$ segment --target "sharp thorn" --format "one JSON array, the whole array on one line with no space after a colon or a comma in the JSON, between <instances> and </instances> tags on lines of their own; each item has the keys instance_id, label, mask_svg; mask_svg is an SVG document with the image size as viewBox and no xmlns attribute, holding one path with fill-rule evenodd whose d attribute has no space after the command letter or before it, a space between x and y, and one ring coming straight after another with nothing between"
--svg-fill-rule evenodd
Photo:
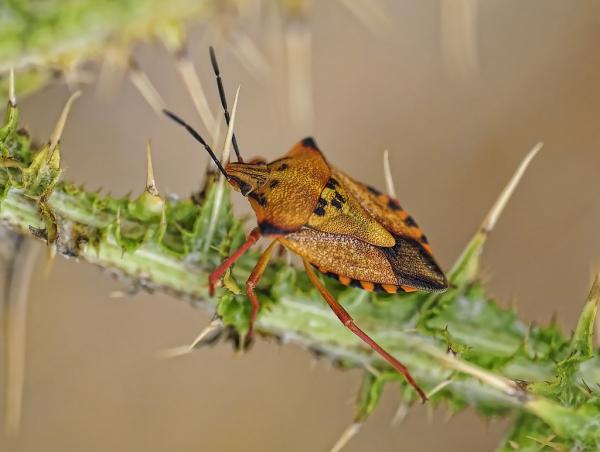
<instances>
[{"instance_id":1,"label":"sharp thorn","mask_svg":"<svg viewBox=\"0 0 600 452\"><path fill-rule=\"evenodd\" d=\"M130 79L142 96L154 111L156 114L161 115L166 106L164 101L146 74L142 71L137 63L134 59L130 59L129 64L129 75Z\"/></svg>"},{"instance_id":2,"label":"sharp thorn","mask_svg":"<svg viewBox=\"0 0 600 452\"><path fill-rule=\"evenodd\" d=\"M353 437L357 435L359 431L363 424L364 423L358 422L354 422L347 427L344 431L340 437L331 449L330 452L340 452L350 441Z\"/></svg>"},{"instance_id":3,"label":"sharp thorn","mask_svg":"<svg viewBox=\"0 0 600 452\"><path fill-rule=\"evenodd\" d=\"M176 67L185 85L195 107L205 127L209 132L213 132L216 120L210 109L207 99L196 70L192 62L185 51L181 51L176 53ZM213 136L213 141L217 138Z\"/></svg>"},{"instance_id":4,"label":"sharp thorn","mask_svg":"<svg viewBox=\"0 0 600 452\"><path fill-rule=\"evenodd\" d=\"M228 128L224 144L221 160L225 165L229 161L229 157L231 150L235 119L236 119L236 113L239 94L240 90L240 86L238 86L234 99Z\"/></svg>"},{"instance_id":5,"label":"sharp thorn","mask_svg":"<svg viewBox=\"0 0 600 452\"><path fill-rule=\"evenodd\" d=\"M312 52L311 43L312 39L310 29L306 21L300 19L288 23L285 35L288 69L288 90L291 119L295 127L301 129L308 129L311 127L314 114L312 79Z\"/></svg>"},{"instance_id":6,"label":"sharp thorn","mask_svg":"<svg viewBox=\"0 0 600 452\"><path fill-rule=\"evenodd\" d=\"M455 413L456 412L451 409L453 408L448 407L446 412L444 416L444 422L447 423L454 417Z\"/></svg>"},{"instance_id":7,"label":"sharp thorn","mask_svg":"<svg viewBox=\"0 0 600 452\"><path fill-rule=\"evenodd\" d=\"M148 139L146 150L147 169L146 184L146 192L153 196L160 196L156 185L153 168L152 160L151 147L151 143Z\"/></svg>"},{"instance_id":8,"label":"sharp thorn","mask_svg":"<svg viewBox=\"0 0 600 452\"><path fill-rule=\"evenodd\" d=\"M406 417L408 413L409 409L409 404L403 400L402 400L399 405L392 419L391 423L394 427L395 426L399 425Z\"/></svg>"},{"instance_id":9,"label":"sharp thorn","mask_svg":"<svg viewBox=\"0 0 600 452\"><path fill-rule=\"evenodd\" d=\"M219 317L215 316L208 326L200 332L200 333L190 345L187 345L176 347L159 352L158 357L162 359L176 357L186 355L192 352L196 349L201 348L202 346L211 342L215 339L224 331L225 327L223 320Z\"/></svg>"},{"instance_id":10,"label":"sharp thorn","mask_svg":"<svg viewBox=\"0 0 600 452\"><path fill-rule=\"evenodd\" d=\"M434 409L432 405L433 404L427 404L426 409L426 416L428 424L432 424L434 419Z\"/></svg>"},{"instance_id":11,"label":"sharp thorn","mask_svg":"<svg viewBox=\"0 0 600 452\"><path fill-rule=\"evenodd\" d=\"M267 80L271 71L267 59L248 35L241 33L239 30L231 36L230 46L234 54L245 69L257 80Z\"/></svg>"},{"instance_id":12,"label":"sharp thorn","mask_svg":"<svg viewBox=\"0 0 600 452\"><path fill-rule=\"evenodd\" d=\"M447 386L452 383L452 379L447 379L442 381L437 385L427 394L427 398L429 399L434 395L443 389Z\"/></svg>"},{"instance_id":13,"label":"sharp thorn","mask_svg":"<svg viewBox=\"0 0 600 452\"><path fill-rule=\"evenodd\" d=\"M227 172L223 169L219 178L219 182L215 194L213 208L209 222L209 224L205 239L204 251L206 252L212 240L215 231L224 191L223 186ZM231 151L232 143L235 150L234 133L234 128L238 101L239 97L240 87L239 85L236 92L230 117L226 117L228 128L223 147L220 166L227 165ZM216 74L218 74L218 68L213 48L210 46L210 52ZM215 165L219 161L215 158ZM223 102L226 97L222 96ZM226 110L225 103L223 108ZM238 161L240 161L238 153Z\"/></svg>"},{"instance_id":14,"label":"sharp thorn","mask_svg":"<svg viewBox=\"0 0 600 452\"><path fill-rule=\"evenodd\" d=\"M128 56L130 49L118 47L115 45L109 45L106 51L100 67L95 95L98 98L103 99L111 97L115 90L122 80L127 66Z\"/></svg>"},{"instance_id":15,"label":"sharp thorn","mask_svg":"<svg viewBox=\"0 0 600 452\"><path fill-rule=\"evenodd\" d=\"M14 67L13 69L13 67L10 68L9 77L9 101L12 107L15 108L16 106L15 83Z\"/></svg>"},{"instance_id":16,"label":"sharp thorn","mask_svg":"<svg viewBox=\"0 0 600 452\"><path fill-rule=\"evenodd\" d=\"M209 51L211 63L215 76L220 99L226 124L229 126L230 120L230 115L228 109L227 101L226 97L222 78L220 72L214 49L211 45ZM238 162L243 162L235 134L234 134L232 138L233 147L237 158Z\"/></svg>"},{"instance_id":17,"label":"sharp thorn","mask_svg":"<svg viewBox=\"0 0 600 452\"><path fill-rule=\"evenodd\" d=\"M50 139L50 151L53 152L60 141L71 107L73 103L82 93L82 92L78 90L73 93L70 97L65 105L57 123L53 132Z\"/></svg>"},{"instance_id":18,"label":"sharp thorn","mask_svg":"<svg viewBox=\"0 0 600 452\"><path fill-rule=\"evenodd\" d=\"M381 375L381 373L373 366L369 363L365 363L364 366L366 370L374 376L376 377L380 377Z\"/></svg>"},{"instance_id":19,"label":"sharp thorn","mask_svg":"<svg viewBox=\"0 0 600 452\"><path fill-rule=\"evenodd\" d=\"M5 277L3 316L5 328L3 337L5 362L4 386L5 390L4 415L5 432L9 435L16 434L20 427L23 403L23 393L25 376L26 356L27 299L30 287L30 282L40 248L34 241L20 238L11 260L13 261L4 269L7 273Z\"/></svg>"},{"instance_id":20,"label":"sharp thorn","mask_svg":"<svg viewBox=\"0 0 600 452\"><path fill-rule=\"evenodd\" d=\"M478 23L478 12L480 0L464 0L456 2L442 2L440 14L440 29L442 54L446 69L452 75L456 76L465 81L472 79L479 74L477 29Z\"/></svg>"},{"instance_id":21,"label":"sharp thorn","mask_svg":"<svg viewBox=\"0 0 600 452\"><path fill-rule=\"evenodd\" d=\"M387 149L383 151L383 166L384 174L386 185L387 192L389 196L395 199L397 198L395 187L392 176L389 158L389 152Z\"/></svg>"},{"instance_id":22,"label":"sharp thorn","mask_svg":"<svg viewBox=\"0 0 600 452\"><path fill-rule=\"evenodd\" d=\"M539 142L532 148L521 162L514 174L499 196L481 225L481 230L486 234L493 230L495 225L507 203L532 160L541 149L543 147L543 143Z\"/></svg>"},{"instance_id":23,"label":"sharp thorn","mask_svg":"<svg viewBox=\"0 0 600 452\"><path fill-rule=\"evenodd\" d=\"M339 0L339 3L346 7L352 15L366 27L370 33L378 37L382 37L388 35L392 32L393 27L388 14L378 2L359 2L352 0Z\"/></svg>"},{"instance_id":24,"label":"sharp thorn","mask_svg":"<svg viewBox=\"0 0 600 452\"><path fill-rule=\"evenodd\" d=\"M470 282L477 277L479 269L479 258L488 235L493 229L507 203L531 161L543 146L541 142L534 146L522 161L513 175L498 197L496 201L484 219L479 229L463 251L452 268L448 273L448 280L453 284L461 286Z\"/></svg>"}]
</instances>

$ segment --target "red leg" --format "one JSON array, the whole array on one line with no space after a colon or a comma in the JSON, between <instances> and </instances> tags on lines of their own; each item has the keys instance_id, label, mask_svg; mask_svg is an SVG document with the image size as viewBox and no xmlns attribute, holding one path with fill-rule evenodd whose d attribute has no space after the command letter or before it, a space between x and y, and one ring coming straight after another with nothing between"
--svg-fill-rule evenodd
<instances>
[{"instance_id":1,"label":"red leg","mask_svg":"<svg viewBox=\"0 0 600 452\"><path fill-rule=\"evenodd\" d=\"M404 376L408 383L417 391L423 402L427 401L427 397L423 391L418 385L406 367L386 351L380 346L355 324L352 318L349 314L330 293L321 282L308 262L304 259L304 265L310 280L314 285L342 323L381 356L393 367Z\"/></svg>"},{"instance_id":2,"label":"red leg","mask_svg":"<svg viewBox=\"0 0 600 452\"><path fill-rule=\"evenodd\" d=\"M258 311L260 307L260 303L254 291L254 289L258 283L267 266L274 248L277 243L276 239L268 245L268 246L260 257L257 263L246 282L246 292L252 307L248 332L246 339L247 341L252 338L254 327L254 325Z\"/></svg>"},{"instance_id":3,"label":"red leg","mask_svg":"<svg viewBox=\"0 0 600 452\"><path fill-rule=\"evenodd\" d=\"M230 267L259 239L260 235L258 228L254 228L250 233L246 242L239 247L235 252L216 268L209 276L209 292L210 296L214 296L215 288L217 283L226 271Z\"/></svg>"}]
</instances>

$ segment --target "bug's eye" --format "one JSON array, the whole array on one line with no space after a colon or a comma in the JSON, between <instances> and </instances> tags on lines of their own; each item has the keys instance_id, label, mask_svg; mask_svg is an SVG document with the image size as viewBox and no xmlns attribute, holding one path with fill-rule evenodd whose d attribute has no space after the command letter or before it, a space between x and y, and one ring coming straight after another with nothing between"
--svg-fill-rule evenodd
<instances>
[{"instance_id":1,"label":"bug's eye","mask_svg":"<svg viewBox=\"0 0 600 452\"><path fill-rule=\"evenodd\" d=\"M247 163L255 165L266 165L267 163L267 161L262 157L254 157Z\"/></svg>"},{"instance_id":2,"label":"bug's eye","mask_svg":"<svg viewBox=\"0 0 600 452\"><path fill-rule=\"evenodd\" d=\"M243 182L240 185L240 191L243 196L247 196L253 189L254 188L250 185Z\"/></svg>"}]
</instances>

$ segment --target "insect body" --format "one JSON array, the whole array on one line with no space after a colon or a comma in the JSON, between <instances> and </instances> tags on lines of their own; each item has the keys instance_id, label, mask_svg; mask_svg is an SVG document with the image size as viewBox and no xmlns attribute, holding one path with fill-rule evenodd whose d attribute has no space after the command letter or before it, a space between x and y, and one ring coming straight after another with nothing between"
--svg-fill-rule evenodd
<instances>
[{"instance_id":1,"label":"insect body","mask_svg":"<svg viewBox=\"0 0 600 452\"><path fill-rule=\"evenodd\" d=\"M324 274L335 278L345 285L355 286L365 290L392 293L420 290L434 292L447 289L446 277L434 259L427 239L411 216L401 208L396 200L354 180L342 172L330 166L312 138L303 139L283 157L268 164L263 162L245 163L241 160L222 165L200 135L173 113L164 111L170 118L187 128L197 140L202 143L232 187L248 199L256 215L258 226L249 235L247 241L209 276L209 288L212 296L216 285L228 268L262 236L272 240L259 259L246 284L246 292L252 305L248 336L251 336L260 303L253 291L265 269L275 247L278 243L301 257L309 278L343 324L370 346L403 375L425 401L427 397L414 380L406 367L384 350L353 322L352 318L323 285L312 267ZM211 48L211 55L215 72L220 74ZM226 111L226 101L223 93L221 101ZM219 91L224 92L218 75Z\"/></svg>"}]
</instances>

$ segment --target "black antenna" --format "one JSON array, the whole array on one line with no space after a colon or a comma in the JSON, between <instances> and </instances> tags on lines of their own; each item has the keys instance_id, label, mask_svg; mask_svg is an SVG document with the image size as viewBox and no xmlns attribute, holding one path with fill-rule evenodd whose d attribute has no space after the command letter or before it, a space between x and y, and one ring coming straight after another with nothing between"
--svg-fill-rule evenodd
<instances>
[{"instance_id":1,"label":"black antenna","mask_svg":"<svg viewBox=\"0 0 600 452\"><path fill-rule=\"evenodd\" d=\"M209 48L210 57L213 69L216 77L219 93L221 103L224 111L224 115L227 126L229 127L230 119L230 115L228 109L227 102L218 64L214 50L211 45ZM240 154L240 153L235 134L233 134L232 139L232 143L239 163L240 162L244 162Z\"/></svg>"},{"instance_id":2,"label":"black antenna","mask_svg":"<svg viewBox=\"0 0 600 452\"><path fill-rule=\"evenodd\" d=\"M225 177L229 180L229 176L216 156L213 151L210 147L205 141L200 134L182 119L173 113L166 109L162 109L163 113L172 120L178 124L184 127L196 140L202 144L218 168Z\"/></svg>"}]
</instances>

